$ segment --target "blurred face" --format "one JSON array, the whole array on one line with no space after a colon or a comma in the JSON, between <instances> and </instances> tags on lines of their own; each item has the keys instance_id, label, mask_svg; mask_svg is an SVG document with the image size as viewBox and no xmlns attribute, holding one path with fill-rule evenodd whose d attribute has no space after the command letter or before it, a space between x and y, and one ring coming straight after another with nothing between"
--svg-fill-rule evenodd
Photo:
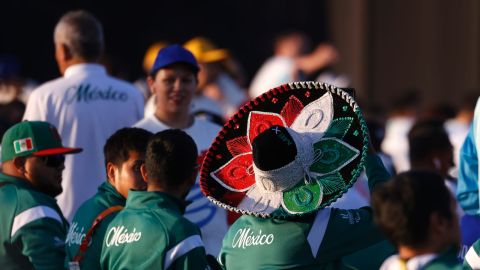
<instances>
[{"instance_id":1,"label":"blurred face","mask_svg":"<svg viewBox=\"0 0 480 270\"><path fill-rule=\"evenodd\" d=\"M128 192L130 189L139 190L146 190L146 184L141 175L140 170L141 165L144 164L144 154L141 154L135 151L129 151L129 158L119 166L115 166L114 164L110 163L106 166L109 171L109 177L112 184L121 195L126 198L128 197Z\"/></svg>"},{"instance_id":2,"label":"blurred face","mask_svg":"<svg viewBox=\"0 0 480 270\"><path fill-rule=\"evenodd\" d=\"M457 214L457 206L455 198L450 194L450 206L451 218L448 218L441 214L435 212L431 214L429 231L430 237L430 243L434 250L432 251L439 252L453 245L458 247L461 239L460 232L459 222Z\"/></svg>"},{"instance_id":3,"label":"blurred face","mask_svg":"<svg viewBox=\"0 0 480 270\"><path fill-rule=\"evenodd\" d=\"M62 181L62 172L65 168L64 163L65 158L64 155L52 155L50 156L45 156L39 157L31 156L26 158L24 166L25 171L24 176L37 190L53 197L57 196L63 191L61 183Z\"/></svg>"},{"instance_id":4,"label":"blurred face","mask_svg":"<svg viewBox=\"0 0 480 270\"><path fill-rule=\"evenodd\" d=\"M198 75L198 89L202 89L209 84L215 82L216 78L217 79L221 72L221 66L220 62L213 62L211 63L199 63L200 69Z\"/></svg>"},{"instance_id":5,"label":"blurred face","mask_svg":"<svg viewBox=\"0 0 480 270\"><path fill-rule=\"evenodd\" d=\"M196 75L184 64L173 64L173 65L160 69L157 73L154 78L149 77L149 81L148 81L152 94L156 94L157 104L157 111L161 110L170 113L188 113L191 101L197 86Z\"/></svg>"}]
</instances>

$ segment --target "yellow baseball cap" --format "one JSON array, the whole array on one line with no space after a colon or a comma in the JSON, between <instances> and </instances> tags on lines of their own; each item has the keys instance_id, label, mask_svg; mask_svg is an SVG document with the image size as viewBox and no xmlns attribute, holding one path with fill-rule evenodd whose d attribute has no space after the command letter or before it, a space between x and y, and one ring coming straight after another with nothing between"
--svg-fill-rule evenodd
<instances>
[{"instance_id":1,"label":"yellow baseball cap","mask_svg":"<svg viewBox=\"0 0 480 270\"><path fill-rule=\"evenodd\" d=\"M196 37L191 39L184 44L184 48L185 48L191 52L199 62L208 63L220 61L225 60L228 56L228 51L225 49L220 49L215 46L210 40L204 37Z\"/></svg>"},{"instance_id":2,"label":"yellow baseball cap","mask_svg":"<svg viewBox=\"0 0 480 270\"><path fill-rule=\"evenodd\" d=\"M161 49L168 46L168 43L161 41L152 44L147 50L144 57L143 62L143 68L147 74L148 73L149 73L152 68L158 53Z\"/></svg>"}]
</instances>

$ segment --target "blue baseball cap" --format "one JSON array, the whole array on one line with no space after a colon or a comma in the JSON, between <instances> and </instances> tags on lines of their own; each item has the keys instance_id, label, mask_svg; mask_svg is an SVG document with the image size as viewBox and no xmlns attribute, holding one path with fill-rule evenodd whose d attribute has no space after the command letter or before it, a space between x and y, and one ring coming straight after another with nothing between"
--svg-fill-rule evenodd
<instances>
[{"instance_id":1,"label":"blue baseball cap","mask_svg":"<svg viewBox=\"0 0 480 270\"><path fill-rule=\"evenodd\" d=\"M192 53L178 44L174 44L161 49L158 53L149 75L154 76L157 72L157 71L167 66L177 63L183 63L189 65L193 70L196 74L199 70L199 67L197 61Z\"/></svg>"}]
</instances>

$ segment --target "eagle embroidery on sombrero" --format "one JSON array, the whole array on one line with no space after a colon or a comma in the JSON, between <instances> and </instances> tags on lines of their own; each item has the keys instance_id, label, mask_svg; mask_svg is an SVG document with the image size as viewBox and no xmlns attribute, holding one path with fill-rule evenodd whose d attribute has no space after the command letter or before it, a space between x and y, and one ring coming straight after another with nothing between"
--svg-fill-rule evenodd
<instances>
[{"instance_id":1,"label":"eagle embroidery on sombrero","mask_svg":"<svg viewBox=\"0 0 480 270\"><path fill-rule=\"evenodd\" d=\"M233 211L265 217L283 217L308 213L327 206L337 199L354 183L362 169L367 149L366 125L361 113L353 98L339 88L318 82L302 82L283 85L273 89L245 105L224 127L209 150L203 164L201 174L201 187L205 195L216 204Z\"/></svg>"}]
</instances>

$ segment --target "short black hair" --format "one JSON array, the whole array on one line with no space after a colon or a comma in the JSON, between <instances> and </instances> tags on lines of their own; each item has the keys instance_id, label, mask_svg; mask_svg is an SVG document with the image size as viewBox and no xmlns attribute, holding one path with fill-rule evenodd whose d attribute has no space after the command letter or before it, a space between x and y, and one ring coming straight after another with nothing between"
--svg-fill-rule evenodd
<instances>
[{"instance_id":1,"label":"short black hair","mask_svg":"<svg viewBox=\"0 0 480 270\"><path fill-rule=\"evenodd\" d=\"M452 150L452 146L448 134L444 128L443 121L431 119L426 119L417 122L413 125L408 134L409 150L409 156L411 163L414 163L423 160L436 151Z\"/></svg>"},{"instance_id":2,"label":"short black hair","mask_svg":"<svg viewBox=\"0 0 480 270\"><path fill-rule=\"evenodd\" d=\"M422 247L427 239L431 213L437 213L448 220L454 220L454 210L451 206L453 198L446 186L443 179L439 174L429 171L415 171L411 170L394 176L393 179L378 187L373 191L371 203L373 208L375 221L379 227L385 234L388 239L398 245L404 245L415 248Z\"/></svg>"},{"instance_id":3,"label":"short black hair","mask_svg":"<svg viewBox=\"0 0 480 270\"><path fill-rule=\"evenodd\" d=\"M153 134L146 130L139 128L129 127L131 128L123 128L118 130L112 135L108 138L105 144L103 149L105 158L105 167L110 162L116 166L120 166L121 164L129 159L129 151L135 151L143 155L146 151L148 141Z\"/></svg>"},{"instance_id":4,"label":"short black hair","mask_svg":"<svg viewBox=\"0 0 480 270\"><path fill-rule=\"evenodd\" d=\"M153 135L148 144L146 153L145 164L146 170L150 180L163 187L170 188L174 188L181 185L193 175L197 168L197 160L198 152L197 147L194 141L188 134L181 130L177 129L170 129L159 132Z\"/></svg>"}]
</instances>

